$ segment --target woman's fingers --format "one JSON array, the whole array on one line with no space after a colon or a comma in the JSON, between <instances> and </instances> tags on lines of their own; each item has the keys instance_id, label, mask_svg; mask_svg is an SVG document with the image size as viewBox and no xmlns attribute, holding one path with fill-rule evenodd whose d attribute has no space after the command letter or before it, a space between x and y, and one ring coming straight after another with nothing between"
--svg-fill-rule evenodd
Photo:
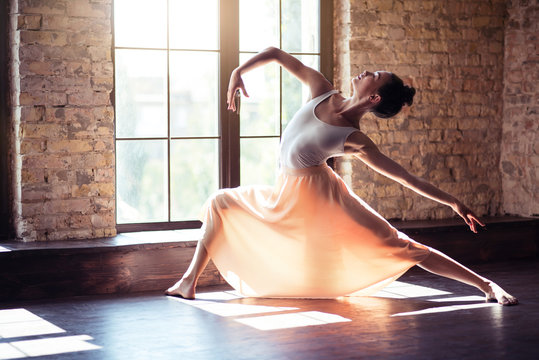
<instances>
[{"instance_id":1,"label":"woman's fingers","mask_svg":"<svg viewBox=\"0 0 539 360\"><path fill-rule=\"evenodd\" d=\"M462 213L464 214L458 214L462 217L466 224L467 225L470 227L471 231L476 232L475 227L472 220L469 219L466 213Z\"/></svg>"},{"instance_id":2,"label":"woman's fingers","mask_svg":"<svg viewBox=\"0 0 539 360\"><path fill-rule=\"evenodd\" d=\"M471 229L474 233L477 233L476 227L472 217L471 219L469 216L468 221L469 219L469 225Z\"/></svg>"},{"instance_id":3,"label":"woman's fingers","mask_svg":"<svg viewBox=\"0 0 539 360\"><path fill-rule=\"evenodd\" d=\"M228 110L236 111L237 107L236 106L236 101L239 101L240 95L240 91L245 95L243 96L249 97L249 96L244 86L243 85L234 89L234 91L230 91L230 89L227 93L227 100ZM235 99L238 98L238 100Z\"/></svg>"},{"instance_id":4,"label":"woman's fingers","mask_svg":"<svg viewBox=\"0 0 539 360\"><path fill-rule=\"evenodd\" d=\"M228 89L230 90L227 93L227 100L228 110L236 111L236 103L235 98L237 91L238 93L238 88L236 88L233 90Z\"/></svg>"},{"instance_id":5,"label":"woman's fingers","mask_svg":"<svg viewBox=\"0 0 539 360\"><path fill-rule=\"evenodd\" d=\"M244 82L242 82L240 87L242 92L243 92L244 96L249 97L249 96L247 92L243 83ZM239 92L238 93L239 95Z\"/></svg>"},{"instance_id":6,"label":"woman's fingers","mask_svg":"<svg viewBox=\"0 0 539 360\"><path fill-rule=\"evenodd\" d=\"M478 223L480 225L484 227L487 226L482 222L481 222L479 218L474 214L471 214L471 219L472 219Z\"/></svg>"},{"instance_id":7,"label":"woman's fingers","mask_svg":"<svg viewBox=\"0 0 539 360\"><path fill-rule=\"evenodd\" d=\"M249 97L241 78L236 78L232 75L227 93L227 100L228 110L236 111L236 97L240 98L240 92L244 94L244 96Z\"/></svg>"},{"instance_id":8,"label":"woman's fingers","mask_svg":"<svg viewBox=\"0 0 539 360\"><path fill-rule=\"evenodd\" d=\"M486 225L482 222L480 220L470 209L461 203L457 207L456 211L464 220L465 222L475 234L477 231L476 223L484 227Z\"/></svg>"},{"instance_id":9,"label":"woman's fingers","mask_svg":"<svg viewBox=\"0 0 539 360\"><path fill-rule=\"evenodd\" d=\"M477 233L476 223L482 226L483 227L485 227L485 224L479 220L479 218L474 214L470 211L471 212L467 214L467 219L468 219L467 223L470 227L473 232Z\"/></svg>"}]
</instances>

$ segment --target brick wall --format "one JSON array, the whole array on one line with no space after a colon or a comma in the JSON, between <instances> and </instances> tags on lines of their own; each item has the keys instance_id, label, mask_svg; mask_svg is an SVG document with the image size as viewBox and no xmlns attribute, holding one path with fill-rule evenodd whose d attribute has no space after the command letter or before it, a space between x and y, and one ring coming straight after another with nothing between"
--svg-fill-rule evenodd
<instances>
[{"instance_id":1,"label":"brick wall","mask_svg":"<svg viewBox=\"0 0 539 360\"><path fill-rule=\"evenodd\" d=\"M499 168L502 121L503 59L505 2L501 0L451 1L429 0L337 0L336 16L347 16L343 12L349 11L350 27L349 41L336 43L336 54L349 52L349 63L336 55L336 74L346 74L342 67L349 67L352 77L365 69L372 70L386 69L395 73L417 89L414 105L392 119L380 119L370 116L363 118L361 127L385 153L411 172L428 180L442 189L451 193L473 208L480 215L493 215L501 211L501 180ZM374 172L357 159L346 158L338 162L338 170L355 191L385 217L407 219L447 218L454 215L450 208L427 199ZM338 78L335 83L345 89L349 78Z\"/></svg>"},{"instance_id":2,"label":"brick wall","mask_svg":"<svg viewBox=\"0 0 539 360\"><path fill-rule=\"evenodd\" d=\"M111 56L111 0L13 0L13 16L16 21L13 37L15 45L14 62L18 63L18 72L15 76L16 87L14 130L15 134L15 187L20 191L15 197L15 227L18 237L27 240L50 240L72 238L91 238L115 235L113 111L110 98L113 85L113 68Z\"/></svg>"},{"instance_id":3,"label":"brick wall","mask_svg":"<svg viewBox=\"0 0 539 360\"><path fill-rule=\"evenodd\" d=\"M503 134L501 148L501 159L500 168L502 176L503 200L503 210L507 213L527 216L532 215L539 216L539 139L538 135L539 127L539 85L539 2L531 0L510 0L507 6L508 15L505 36L504 83L503 103L504 107L503 118Z\"/></svg>"}]
</instances>

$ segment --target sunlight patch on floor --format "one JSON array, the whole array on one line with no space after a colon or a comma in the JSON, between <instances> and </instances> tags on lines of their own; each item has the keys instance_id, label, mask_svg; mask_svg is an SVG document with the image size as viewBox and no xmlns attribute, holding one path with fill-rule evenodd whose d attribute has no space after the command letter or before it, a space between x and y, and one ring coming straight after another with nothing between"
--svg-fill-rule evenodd
<instances>
[{"instance_id":1,"label":"sunlight patch on floor","mask_svg":"<svg viewBox=\"0 0 539 360\"><path fill-rule=\"evenodd\" d=\"M457 305L429 308L410 312L398 313L390 316L392 317L409 316L413 316L429 314L448 312L462 310L466 310L491 307L496 306L500 306L496 303L482 303L478 304Z\"/></svg>"},{"instance_id":2,"label":"sunlight patch on floor","mask_svg":"<svg viewBox=\"0 0 539 360\"><path fill-rule=\"evenodd\" d=\"M301 312L301 308L256 305L226 302L229 300L234 300L244 298L235 292L225 292L199 293L196 300L190 300L174 297L169 298L211 313L225 317L240 317L234 320L245 325L250 326L259 330L273 330L326 324L352 321L338 315L315 311ZM267 314L267 315L251 317L242 317L257 314ZM288 312L284 314L274 314L278 312Z\"/></svg>"},{"instance_id":3,"label":"sunlight patch on floor","mask_svg":"<svg viewBox=\"0 0 539 360\"><path fill-rule=\"evenodd\" d=\"M7 342L3 339L50 335L62 333L66 333L66 331L23 308L18 309L12 309L0 310L0 360L14 359L39 356L75 352L99 349L102 347L86 342L94 339L88 335L70 336L62 336L22 340Z\"/></svg>"},{"instance_id":4,"label":"sunlight patch on floor","mask_svg":"<svg viewBox=\"0 0 539 360\"><path fill-rule=\"evenodd\" d=\"M434 298L428 298L447 295L452 295L452 293L428 287L395 281L395 282L372 296L376 297L404 299L407 298L424 298L428 301L440 303L449 302L476 302L476 304L463 304L435 307L414 311L394 314L390 317L411 316L415 316L428 314L441 313L453 311L466 310L498 306L496 303L485 303L485 298L480 296L453 296Z\"/></svg>"},{"instance_id":5,"label":"sunlight patch on floor","mask_svg":"<svg viewBox=\"0 0 539 360\"><path fill-rule=\"evenodd\" d=\"M50 338L19 341L11 342L9 344L26 356L31 357L67 353L91 350L99 349L102 348L85 341L92 340L94 339L87 335L80 335L78 336L70 336Z\"/></svg>"},{"instance_id":6,"label":"sunlight patch on floor","mask_svg":"<svg viewBox=\"0 0 539 360\"><path fill-rule=\"evenodd\" d=\"M197 300L190 300L174 297L170 297L170 298L217 315L225 317L229 317L249 315L278 312L285 311L298 310L298 308L292 307L281 307L233 303L225 302L228 300L232 300L241 298L243 297L227 292L215 292L211 293L205 293L197 294Z\"/></svg>"},{"instance_id":7,"label":"sunlight patch on floor","mask_svg":"<svg viewBox=\"0 0 539 360\"><path fill-rule=\"evenodd\" d=\"M429 301L438 302L470 302L485 301L485 297L483 296L477 296L472 296L452 297L433 299L429 299Z\"/></svg>"},{"instance_id":8,"label":"sunlight patch on floor","mask_svg":"<svg viewBox=\"0 0 539 360\"><path fill-rule=\"evenodd\" d=\"M0 338L9 338L40 335L50 334L65 333L65 330L62 329L49 322L30 312L25 309L11 309L7 310L0 310Z\"/></svg>"},{"instance_id":9,"label":"sunlight patch on floor","mask_svg":"<svg viewBox=\"0 0 539 360\"><path fill-rule=\"evenodd\" d=\"M337 315L314 311L310 311L306 312L302 312L255 317L236 319L237 322L250 326L259 330L272 330L285 329L318 325L324 325L333 323L348 322L352 320Z\"/></svg>"},{"instance_id":10,"label":"sunlight patch on floor","mask_svg":"<svg viewBox=\"0 0 539 360\"><path fill-rule=\"evenodd\" d=\"M338 315L314 311L305 312L295 307L289 307L267 306L241 303L232 301L245 298L235 291L222 291L197 294L197 300L187 300L174 297L170 298L219 316L228 317L240 317L234 321L261 330L273 330L336 323L353 321ZM449 303L454 302L469 303L435 307L390 315L392 317L413 316L483 308L499 306L495 303L485 303L482 296L453 296L451 292L440 290L430 287L411 284L399 281L395 281L376 293L372 297L397 299L422 298L427 301L438 303ZM259 317L251 315L265 314Z\"/></svg>"},{"instance_id":11,"label":"sunlight patch on floor","mask_svg":"<svg viewBox=\"0 0 539 360\"><path fill-rule=\"evenodd\" d=\"M425 297L447 295L452 293L435 289L434 288L417 285L396 281L386 287L382 290L372 295L376 297L389 298L396 298L400 299L409 298Z\"/></svg>"}]
</instances>

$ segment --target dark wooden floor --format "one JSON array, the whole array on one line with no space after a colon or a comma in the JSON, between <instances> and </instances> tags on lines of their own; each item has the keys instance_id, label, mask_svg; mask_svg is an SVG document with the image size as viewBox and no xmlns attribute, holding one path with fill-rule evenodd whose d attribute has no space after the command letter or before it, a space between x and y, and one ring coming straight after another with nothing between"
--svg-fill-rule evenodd
<instances>
[{"instance_id":1,"label":"dark wooden floor","mask_svg":"<svg viewBox=\"0 0 539 360\"><path fill-rule=\"evenodd\" d=\"M521 299L521 306L507 307L483 302L479 292L464 285L414 269L377 296L319 300L238 298L225 287L202 289L199 300L191 301L168 297L156 292L0 303L0 359L21 358L53 353L43 359L340 359L537 359L539 352L539 260L521 260L509 262L476 265L475 270L497 281Z\"/></svg>"}]
</instances>

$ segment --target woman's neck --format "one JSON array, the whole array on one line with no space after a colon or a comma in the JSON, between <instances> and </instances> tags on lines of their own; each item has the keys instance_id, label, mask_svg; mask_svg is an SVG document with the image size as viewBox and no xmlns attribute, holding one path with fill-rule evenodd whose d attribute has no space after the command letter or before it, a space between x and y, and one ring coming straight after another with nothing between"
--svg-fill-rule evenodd
<instances>
[{"instance_id":1,"label":"woman's neck","mask_svg":"<svg viewBox=\"0 0 539 360\"><path fill-rule=\"evenodd\" d=\"M360 119L369 111L365 107L360 104L357 100L352 97L348 98L343 98L336 106L336 113L344 119L355 127L359 127Z\"/></svg>"}]
</instances>

